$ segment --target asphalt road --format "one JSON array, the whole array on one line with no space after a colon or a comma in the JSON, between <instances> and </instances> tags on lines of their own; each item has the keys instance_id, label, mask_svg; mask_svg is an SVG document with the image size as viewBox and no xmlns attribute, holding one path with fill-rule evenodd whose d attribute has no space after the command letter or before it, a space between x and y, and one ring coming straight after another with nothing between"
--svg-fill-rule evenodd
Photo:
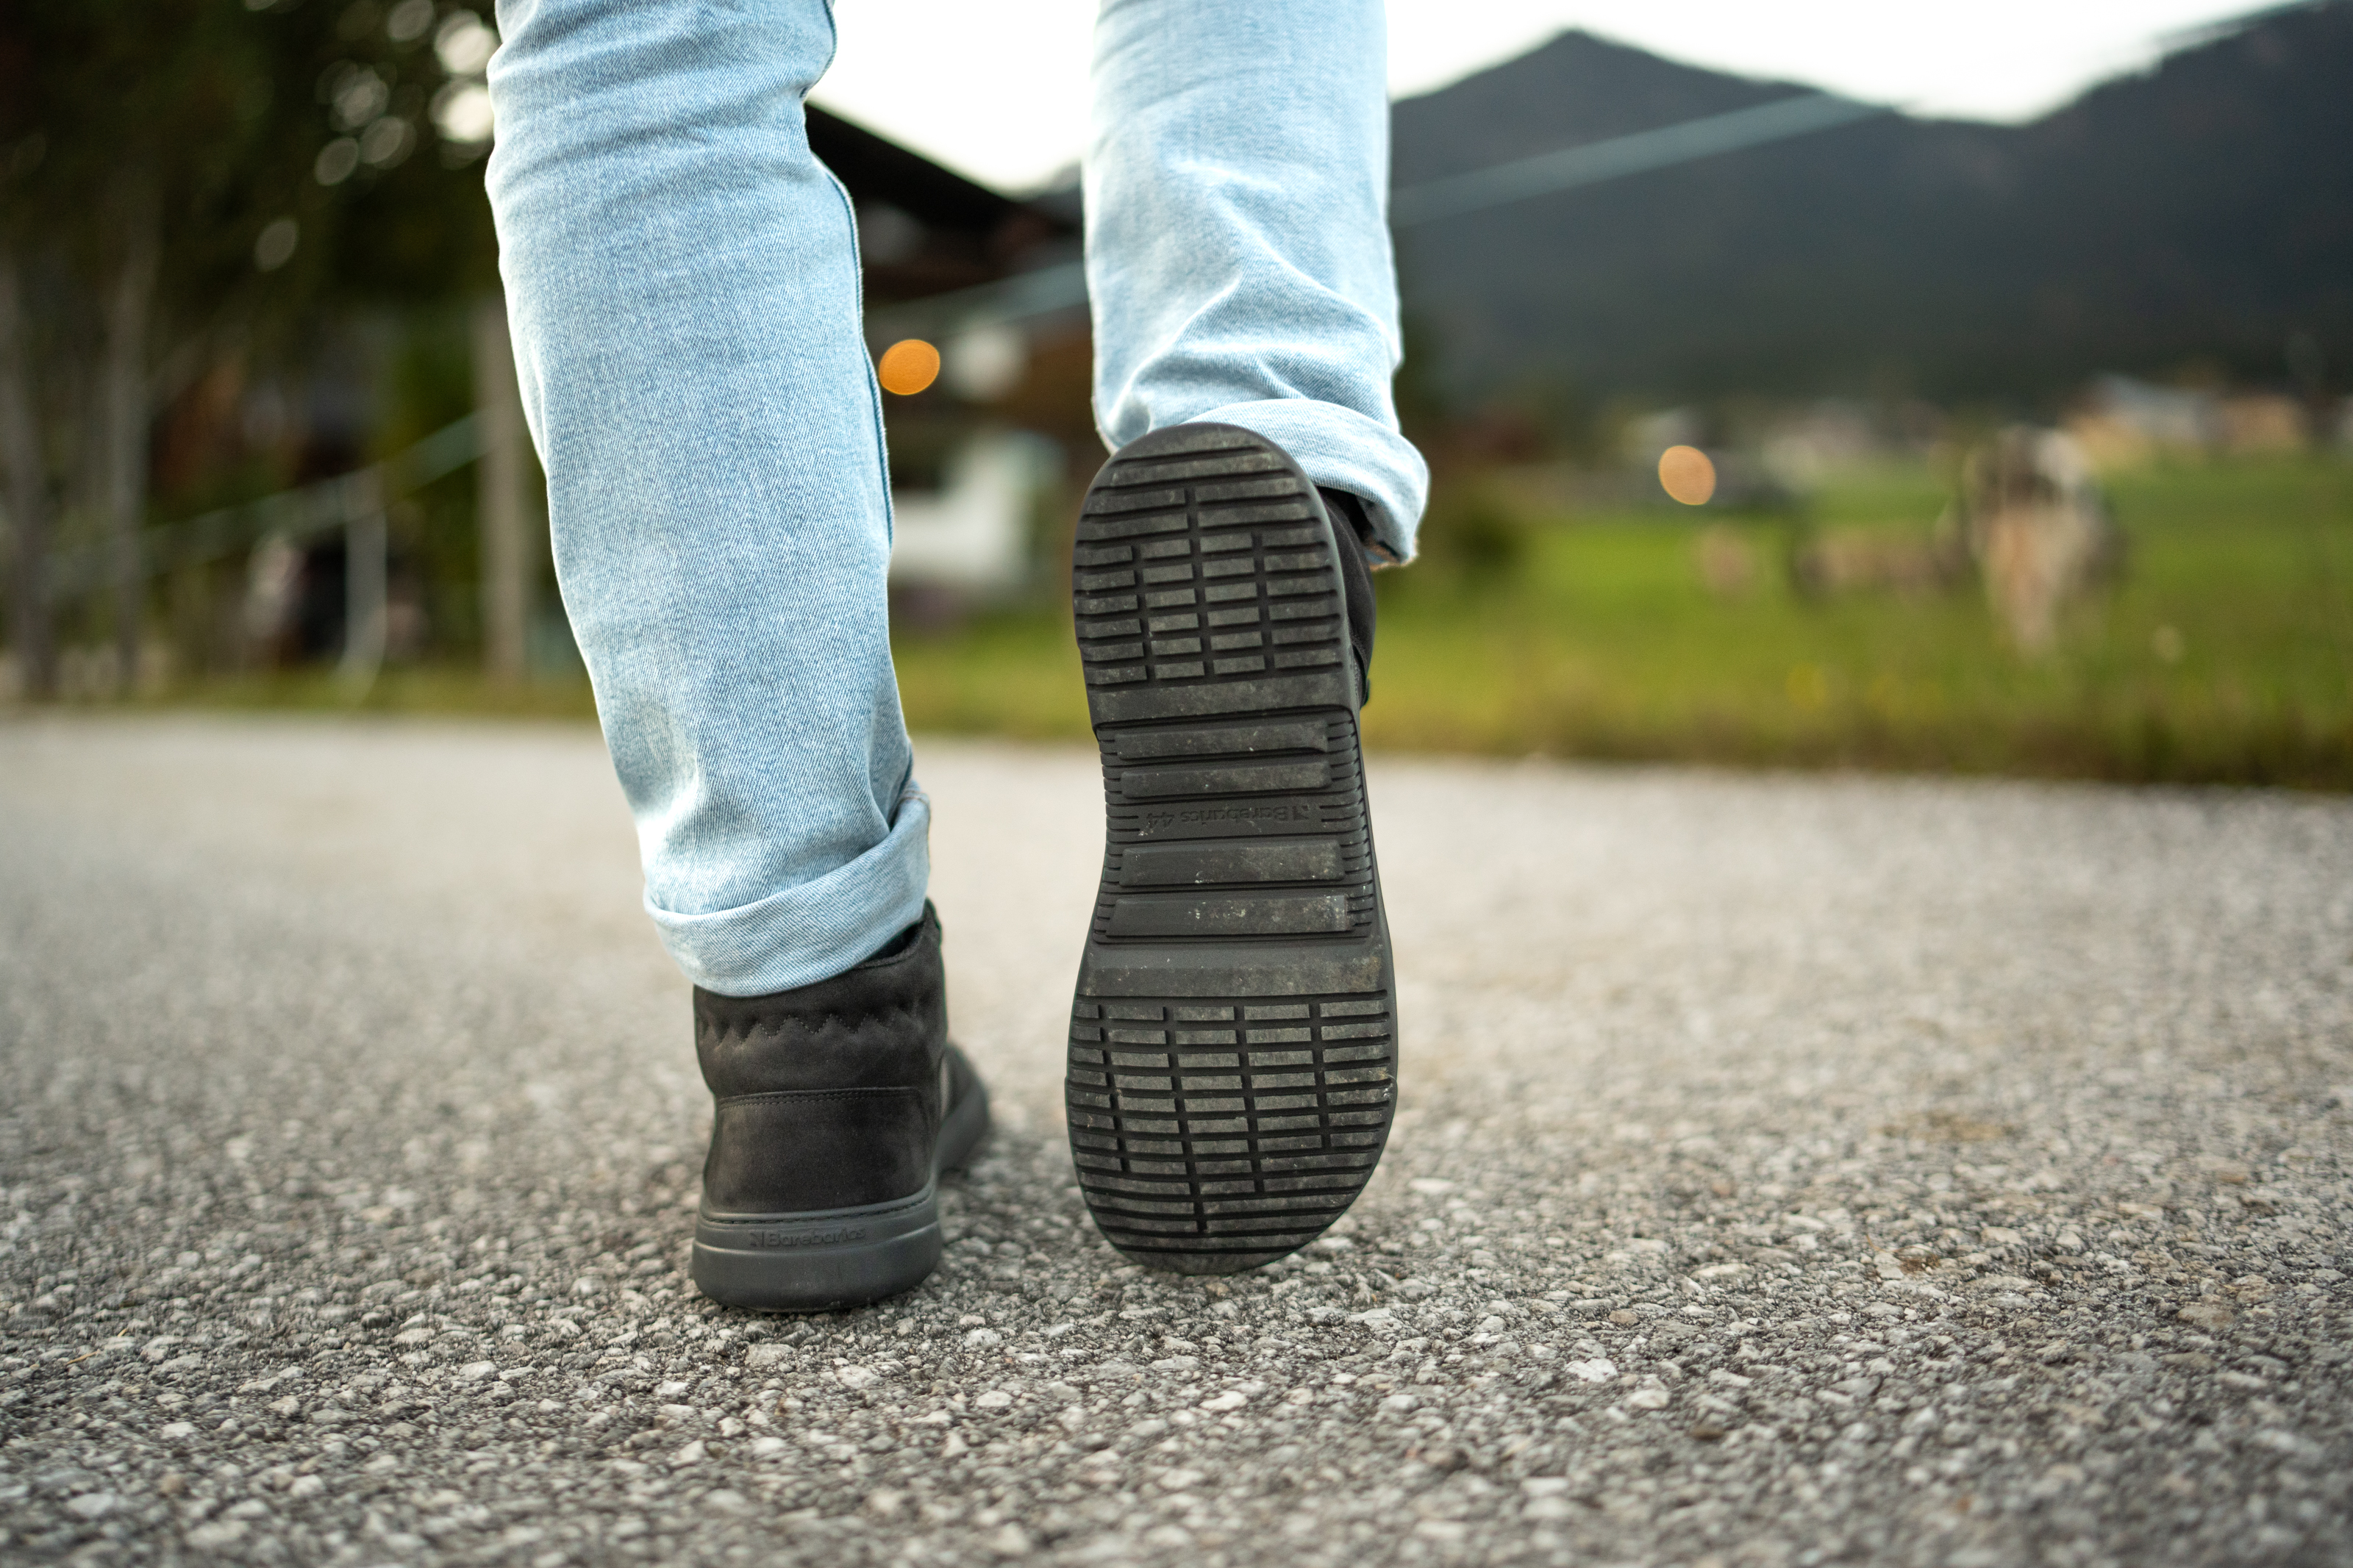
<instances>
[{"instance_id":1,"label":"asphalt road","mask_svg":"<svg viewBox=\"0 0 2353 1568\"><path fill-rule=\"evenodd\" d=\"M950 1260L923 1290L872 1310L800 1321L720 1310L681 1274L707 1105L692 1066L686 994L638 911L632 838L595 737L586 730L175 720L0 723L0 1561L287 1563L933 1563L1929 1564L2346 1563L2353 1542L2353 802L2312 798L1376 760L1371 777L1401 979L1403 1106L1387 1163L1341 1233L1306 1257L1231 1281L1181 1280L1125 1267L1087 1227L1058 1126L1063 1021L1099 851L1099 794L1085 753L924 742L955 1023L1004 1111L986 1157L949 1196Z\"/></svg>"}]
</instances>

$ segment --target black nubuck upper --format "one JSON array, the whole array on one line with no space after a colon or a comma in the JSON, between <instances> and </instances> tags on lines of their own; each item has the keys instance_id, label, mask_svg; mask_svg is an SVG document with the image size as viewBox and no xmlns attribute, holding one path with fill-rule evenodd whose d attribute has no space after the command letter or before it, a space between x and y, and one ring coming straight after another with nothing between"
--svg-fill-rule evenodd
<instances>
[{"instance_id":1,"label":"black nubuck upper","mask_svg":"<svg viewBox=\"0 0 2353 1568\"><path fill-rule=\"evenodd\" d=\"M700 1067L717 1104L692 1250L692 1277L706 1295L731 1306L810 1312L864 1304L914 1287L934 1268L942 1251L935 1184L941 1172L964 1163L987 1127L987 1095L966 1058L948 1041L940 924L927 903L923 919L871 958L834 978L765 996L733 998L696 988L692 1007Z\"/></svg>"}]
</instances>

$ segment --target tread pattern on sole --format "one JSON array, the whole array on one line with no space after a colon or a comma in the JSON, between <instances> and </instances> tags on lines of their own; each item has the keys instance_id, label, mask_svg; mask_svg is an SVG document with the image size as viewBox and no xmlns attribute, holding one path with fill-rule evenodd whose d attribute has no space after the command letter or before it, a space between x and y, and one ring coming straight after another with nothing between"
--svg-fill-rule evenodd
<instances>
[{"instance_id":1,"label":"tread pattern on sole","mask_svg":"<svg viewBox=\"0 0 2353 1568\"><path fill-rule=\"evenodd\" d=\"M1277 997L1207 1004L1200 998L1079 1000L1074 1005L1065 1086L1070 1134L1082 1193L1108 1240L1130 1254L1225 1254L1237 1262L1293 1251L1337 1219L1369 1179L1386 1138L1394 1101L1396 1057L1390 996L1386 993L1315 998Z\"/></svg>"},{"instance_id":2,"label":"tread pattern on sole","mask_svg":"<svg viewBox=\"0 0 2353 1568\"><path fill-rule=\"evenodd\" d=\"M1187 1271L1230 1270L1295 1250L1339 1217L1370 1177L1389 1128L1397 1080L1394 1023L1387 984L1348 994L1266 995L1247 978L1280 952L1365 951L1385 942L1365 795L1339 565L1319 500L1290 460L1259 436L1207 425L1160 432L1107 463L1082 503L1073 562L1073 616L1104 773L1107 824L1104 873L1090 934L1090 954L1232 952L1236 995L1078 994L1073 1009L1066 1091L1072 1151L1083 1193L1106 1239L1134 1258Z\"/></svg>"},{"instance_id":3,"label":"tread pattern on sole","mask_svg":"<svg viewBox=\"0 0 2353 1568\"><path fill-rule=\"evenodd\" d=\"M1142 686L1151 699L1097 726L1105 775L1110 847L1092 933L1099 940L1368 934L1377 914L1356 728L1344 681L1347 643L1337 564L1318 501L1282 457L1249 433L1212 426L1175 437L1149 457L1111 462L1088 493L1074 555L1074 621L1100 721L1103 688Z\"/></svg>"}]
</instances>

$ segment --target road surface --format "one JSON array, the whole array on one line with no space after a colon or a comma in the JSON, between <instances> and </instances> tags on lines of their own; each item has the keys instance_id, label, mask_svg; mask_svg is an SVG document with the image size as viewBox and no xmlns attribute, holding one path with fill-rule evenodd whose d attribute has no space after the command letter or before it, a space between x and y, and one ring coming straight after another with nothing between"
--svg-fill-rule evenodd
<instances>
[{"instance_id":1,"label":"road surface","mask_svg":"<svg viewBox=\"0 0 2353 1568\"><path fill-rule=\"evenodd\" d=\"M1344 1229L1301 1259L1222 1282L1128 1268L1090 1232L1058 1115L1066 1007L1099 856L1099 789L1086 752L923 741L955 1028L997 1090L1001 1129L948 1199L949 1261L923 1290L870 1310L797 1320L718 1310L682 1275L706 1108L689 1043L687 994L638 910L633 839L594 733L585 729L178 718L0 723L0 1559L89 1563L893 1563L1942 1564L2340 1563L2353 1552L2353 803L2327 798L1376 759L1370 777L1398 957L1403 1090L1391 1152Z\"/></svg>"}]
</instances>

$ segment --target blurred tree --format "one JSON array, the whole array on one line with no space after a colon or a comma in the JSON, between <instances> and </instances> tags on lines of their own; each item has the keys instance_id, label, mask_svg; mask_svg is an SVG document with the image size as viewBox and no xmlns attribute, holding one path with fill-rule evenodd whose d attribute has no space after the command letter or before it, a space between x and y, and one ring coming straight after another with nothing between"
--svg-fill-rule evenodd
<instances>
[{"instance_id":1,"label":"blurred tree","mask_svg":"<svg viewBox=\"0 0 2353 1568\"><path fill-rule=\"evenodd\" d=\"M100 519L111 545L112 630L123 680L135 677L144 603L137 535L145 517L153 411L226 362L299 363L324 321L364 301L454 300L495 287L495 249L478 164L491 130L478 78L496 38L473 10L436 0L18 0L0 11L0 447L13 550L12 636L23 678L37 696L52 689L54 661L41 574L55 518Z\"/></svg>"}]
</instances>

